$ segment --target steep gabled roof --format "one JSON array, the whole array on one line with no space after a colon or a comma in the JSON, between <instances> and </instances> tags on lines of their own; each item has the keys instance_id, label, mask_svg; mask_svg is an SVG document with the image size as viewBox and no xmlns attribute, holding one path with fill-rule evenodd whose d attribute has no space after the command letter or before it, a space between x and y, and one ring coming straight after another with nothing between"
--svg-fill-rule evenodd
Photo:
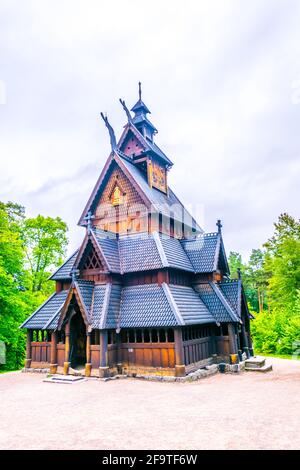
<instances>
[{"instance_id":1,"label":"steep gabled roof","mask_svg":"<svg viewBox=\"0 0 300 470\"><path fill-rule=\"evenodd\" d=\"M181 240L181 243L196 273L207 273L216 271L221 263L225 273L229 274L229 269L226 256L222 237L220 233L205 233L193 239Z\"/></svg>"},{"instance_id":2,"label":"steep gabled roof","mask_svg":"<svg viewBox=\"0 0 300 470\"><path fill-rule=\"evenodd\" d=\"M56 280L54 281L63 280L67 280L71 279L71 271L74 265L75 260L79 250L78 249L57 269L49 278L49 280Z\"/></svg>"},{"instance_id":3,"label":"steep gabled roof","mask_svg":"<svg viewBox=\"0 0 300 470\"><path fill-rule=\"evenodd\" d=\"M138 129L132 123L127 123L117 145L118 149L121 150L124 143L129 133L132 132L144 149L144 153L149 153L157 157L161 160L169 167L173 165L172 161L168 158L160 148L152 141L144 137ZM153 126L152 125L149 120L145 117L142 119L148 121L149 125ZM138 124L139 122L136 118L134 124Z\"/></svg>"},{"instance_id":4,"label":"steep gabled roof","mask_svg":"<svg viewBox=\"0 0 300 470\"><path fill-rule=\"evenodd\" d=\"M96 203L100 195L101 191L106 183L106 177L113 163L117 164L124 173L138 193L149 212L156 213L161 213L167 217L172 217L179 222L183 222L188 226L192 228L197 232L202 232L202 230L180 201L175 195L169 187L167 195L157 189L149 186L146 176L138 167L134 165L130 159L123 155L114 152L109 157L91 195L78 223L80 225L86 225L85 217L89 211L95 209Z\"/></svg>"},{"instance_id":5,"label":"steep gabled roof","mask_svg":"<svg viewBox=\"0 0 300 470\"><path fill-rule=\"evenodd\" d=\"M62 309L66 300L69 290L64 290L58 293L55 293L48 298L19 328L36 329L51 329L50 324L56 316L58 316Z\"/></svg>"},{"instance_id":6,"label":"steep gabled roof","mask_svg":"<svg viewBox=\"0 0 300 470\"><path fill-rule=\"evenodd\" d=\"M217 322L239 322L240 320L228 301L217 284L211 282L207 283L198 284L196 289L199 294L201 299L215 318Z\"/></svg>"},{"instance_id":7,"label":"steep gabled roof","mask_svg":"<svg viewBox=\"0 0 300 470\"><path fill-rule=\"evenodd\" d=\"M202 301L200 297L192 287L183 286L175 285L170 285L169 288L171 292L182 318L185 325L199 324L210 323L215 323L216 321L212 314L209 311L206 305Z\"/></svg>"}]
</instances>

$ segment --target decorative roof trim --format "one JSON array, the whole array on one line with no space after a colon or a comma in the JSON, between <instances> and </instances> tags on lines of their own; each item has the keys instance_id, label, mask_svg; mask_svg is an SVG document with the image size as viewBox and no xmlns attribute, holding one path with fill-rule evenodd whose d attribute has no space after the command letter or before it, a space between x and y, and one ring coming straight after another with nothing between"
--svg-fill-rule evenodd
<instances>
[{"instance_id":1,"label":"decorative roof trim","mask_svg":"<svg viewBox=\"0 0 300 470\"><path fill-rule=\"evenodd\" d=\"M174 314L177 321L180 326L184 326L186 324L185 323L182 317L171 291L168 285L165 282L161 284L164 291L166 297L168 301L170 307Z\"/></svg>"},{"instance_id":2,"label":"decorative roof trim","mask_svg":"<svg viewBox=\"0 0 300 470\"><path fill-rule=\"evenodd\" d=\"M55 292L47 299L42 303L42 305L37 308L19 327L19 329L25 328L25 326L34 316L36 314L53 298L56 294L56 292Z\"/></svg>"},{"instance_id":3,"label":"decorative roof trim","mask_svg":"<svg viewBox=\"0 0 300 470\"><path fill-rule=\"evenodd\" d=\"M218 234L217 244L216 247L215 254L214 258L213 271L216 271L218 267L219 255L220 255L221 237L219 233Z\"/></svg>"},{"instance_id":4,"label":"decorative roof trim","mask_svg":"<svg viewBox=\"0 0 300 470\"><path fill-rule=\"evenodd\" d=\"M48 329L47 328L57 316L61 311L65 303L65 301L61 307L60 305L60 308L54 313L56 314L53 314L49 321L46 323L42 329L44 330Z\"/></svg>"},{"instance_id":5,"label":"decorative roof trim","mask_svg":"<svg viewBox=\"0 0 300 470\"><path fill-rule=\"evenodd\" d=\"M101 246L98 242L96 236L92 230L91 232L92 244L94 247L99 257L101 262L105 265L108 271L108 272L112 272L111 266L110 266L108 261L105 256L105 255Z\"/></svg>"},{"instance_id":6,"label":"decorative roof trim","mask_svg":"<svg viewBox=\"0 0 300 470\"><path fill-rule=\"evenodd\" d=\"M58 322L57 328L55 329L59 330L61 329L63 321L65 317L72 298L74 294L74 287L73 283L72 283L63 306L61 310L60 315Z\"/></svg>"},{"instance_id":7,"label":"decorative roof trim","mask_svg":"<svg viewBox=\"0 0 300 470\"><path fill-rule=\"evenodd\" d=\"M80 291L80 285L79 285L76 280L75 284L74 293L77 300L77 302L82 314L84 313L84 315L82 315L87 328L91 327L90 326L90 316ZM81 306L82 308L82 309L80 308Z\"/></svg>"},{"instance_id":8,"label":"decorative roof trim","mask_svg":"<svg viewBox=\"0 0 300 470\"><path fill-rule=\"evenodd\" d=\"M106 322L109 305L110 296L111 294L112 284L110 283L109 282L106 286L103 303L102 310L101 320L100 322L99 329L105 329Z\"/></svg>"},{"instance_id":9,"label":"decorative roof trim","mask_svg":"<svg viewBox=\"0 0 300 470\"><path fill-rule=\"evenodd\" d=\"M169 267L169 263L166 255L160 238L158 232L154 231L152 234L154 240L162 263L163 267Z\"/></svg>"},{"instance_id":10,"label":"decorative roof trim","mask_svg":"<svg viewBox=\"0 0 300 470\"><path fill-rule=\"evenodd\" d=\"M221 291L214 282L209 282L209 284L216 294L231 317L234 322L240 322L240 319L238 319L230 305L225 297Z\"/></svg>"},{"instance_id":11,"label":"decorative roof trim","mask_svg":"<svg viewBox=\"0 0 300 470\"><path fill-rule=\"evenodd\" d=\"M105 272L111 272L111 269L107 260L100 245L98 244L97 239L93 231L89 232L91 233L86 233L85 237L79 250L78 249L78 254L75 260L74 265L75 268L78 268L85 250L87 246L89 241L91 241L92 245L94 248L100 260L104 267L106 267L107 271Z\"/></svg>"},{"instance_id":12,"label":"decorative roof trim","mask_svg":"<svg viewBox=\"0 0 300 470\"><path fill-rule=\"evenodd\" d=\"M101 185L109 169L109 168L113 161L113 153L111 152L102 170L98 179L90 196L86 205L78 222L78 225L83 226L81 225L86 225L84 218L92 205Z\"/></svg>"}]
</instances>

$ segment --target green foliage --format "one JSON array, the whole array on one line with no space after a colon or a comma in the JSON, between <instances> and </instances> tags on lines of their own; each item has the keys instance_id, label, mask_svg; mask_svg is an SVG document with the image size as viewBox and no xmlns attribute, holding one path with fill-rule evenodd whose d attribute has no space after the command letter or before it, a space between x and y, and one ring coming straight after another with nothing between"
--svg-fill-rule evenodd
<instances>
[{"instance_id":1,"label":"green foliage","mask_svg":"<svg viewBox=\"0 0 300 470\"><path fill-rule=\"evenodd\" d=\"M64 256L67 243L67 236L66 238L67 227L65 223L58 217L54 219L50 217L44 217L39 215L35 218L31 218L24 221L22 234L28 267L29 277L29 286L32 292L42 291L46 291L47 280L50 274L50 269L61 264Z\"/></svg>"},{"instance_id":2,"label":"green foliage","mask_svg":"<svg viewBox=\"0 0 300 470\"><path fill-rule=\"evenodd\" d=\"M295 343L300 342L300 222L296 220L287 214L281 214L275 226L274 234L265 244L263 250L253 250L248 263L244 264L237 253L233 253L233 256L229 256L229 264L231 269L235 269L239 262L243 275L243 283L250 307L256 320L251 323L255 349L263 353L292 354L299 346Z\"/></svg>"},{"instance_id":3,"label":"green foliage","mask_svg":"<svg viewBox=\"0 0 300 470\"><path fill-rule=\"evenodd\" d=\"M67 227L59 218L53 219L40 216L34 219L26 219L24 207L11 202L5 204L0 201L0 340L5 342L7 350L5 366L0 366L1 370L9 370L18 368L23 365L25 348L25 332L19 328L20 324L40 305L54 288L53 284L47 280L51 268L59 265L67 243L66 236Z\"/></svg>"}]
</instances>

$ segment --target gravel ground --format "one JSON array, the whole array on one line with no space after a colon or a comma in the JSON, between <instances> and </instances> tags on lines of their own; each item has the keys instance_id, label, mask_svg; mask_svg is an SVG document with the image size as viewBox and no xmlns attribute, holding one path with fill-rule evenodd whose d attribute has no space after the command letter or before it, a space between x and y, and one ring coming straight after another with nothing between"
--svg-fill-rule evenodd
<instances>
[{"instance_id":1,"label":"gravel ground","mask_svg":"<svg viewBox=\"0 0 300 470\"><path fill-rule=\"evenodd\" d=\"M191 383L161 383L129 379L104 382L94 379L75 384L56 384L42 382L44 375L15 372L0 375L0 449L214 449L300 449L300 425L300 361L296 361L268 358L267 362L273 364L274 371L265 374L246 372L237 375L229 374L223 375L219 374Z\"/></svg>"}]
</instances>

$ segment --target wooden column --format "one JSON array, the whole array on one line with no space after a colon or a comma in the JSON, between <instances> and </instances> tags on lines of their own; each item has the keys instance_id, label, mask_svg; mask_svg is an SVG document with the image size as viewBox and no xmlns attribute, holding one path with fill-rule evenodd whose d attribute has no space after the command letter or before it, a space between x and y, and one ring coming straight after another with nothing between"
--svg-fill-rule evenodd
<instances>
[{"instance_id":1,"label":"wooden column","mask_svg":"<svg viewBox=\"0 0 300 470\"><path fill-rule=\"evenodd\" d=\"M70 350L70 323L68 323L65 328L65 355L64 370L64 374L67 375L69 371L70 364L69 360Z\"/></svg>"},{"instance_id":2,"label":"wooden column","mask_svg":"<svg viewBox=\"0 0 300 470\"><path fill-rule=\"evenodd\" d=\"M235 325L231 323L228 323L228 332L229 340L230 356L235 356L237 355L237 349L236 330ZM236 358L233 359L232 357L231 357L232 362L233 362L238 359Z\"/></svg>"},{"instance_id":3,"label":"wooden column","mask_svg":"<svg viewBox=\"0 0 300 470\"><path fill-rule=\"evenodd\" d=\"M52 374L56 374L57 370L57 332L55 331L54 330L51 334L51 354L50 373Z\"/></svg>"},{"instance_id":4,"label":"wooden column","mask_svg":"<svg viewBox=\"0 0 300 470\"><path fill-rule=\"evenodd\" d=\"M246 331L245 325L243 321L242 327L241 325L242 331L242 336L243 346L242 351L246 353L248 359L250 357L249 348L248 337Z\"/></svg>"},{"instance_id":5,"label":"wooden column","mask_svg":"<svg viewBox=\"0 0 300 470\"><path fill-rule=\"evenodd\" d=\"M31 330L27 330L26 350L25 368L30 368L32 359L31 357L32 351L31 345L32 337L32 332Z\"/></svg>"},{"instance_id":6,"label":"wooden column","mask_svg":"<svg viewBox=\"0 0 300 470\"><path fill-rule=\"evenodd\" d=\"M86 334L86 356L85 375L88 377L92 376L91 375L91 370L92 366L91 361L91 334L92 333L88 332Z\"/></svg>"},{"instance_id":7,"label":"wooden column","mask_svg":"<svg viewBox=\"0 0 300 470\"><path fill-rule=\"evenodd\" d=\"M185 374L184 353L182 335L182 330L179 328L175 328L174 331L175 353L175 374L177 377L181 377L187 375Z\"/></svg>"},{"instance_id":8,"label":"wooden column","mask_svg":"<svg viewBox=\"0 0 300 470\"><path fill-rule=\"evenodd\" d=\"M107 330L100 330L100 356L99 377L102 377L100 378L108 377L109 373L108 360L107 350L108 340L108 334Z\"/></svg>"},{"instance_id":9,"label":"wooden column","mask_svg":"<svg viewBox=\"0 0 300 470\"><path fill-rule=\"evenodd\" d=\"M117 368L118 374L122 374L122 359L121 342L121 335L120 333L116 333L116 337L117 355Z\"/></svg>"}]
</instances>

